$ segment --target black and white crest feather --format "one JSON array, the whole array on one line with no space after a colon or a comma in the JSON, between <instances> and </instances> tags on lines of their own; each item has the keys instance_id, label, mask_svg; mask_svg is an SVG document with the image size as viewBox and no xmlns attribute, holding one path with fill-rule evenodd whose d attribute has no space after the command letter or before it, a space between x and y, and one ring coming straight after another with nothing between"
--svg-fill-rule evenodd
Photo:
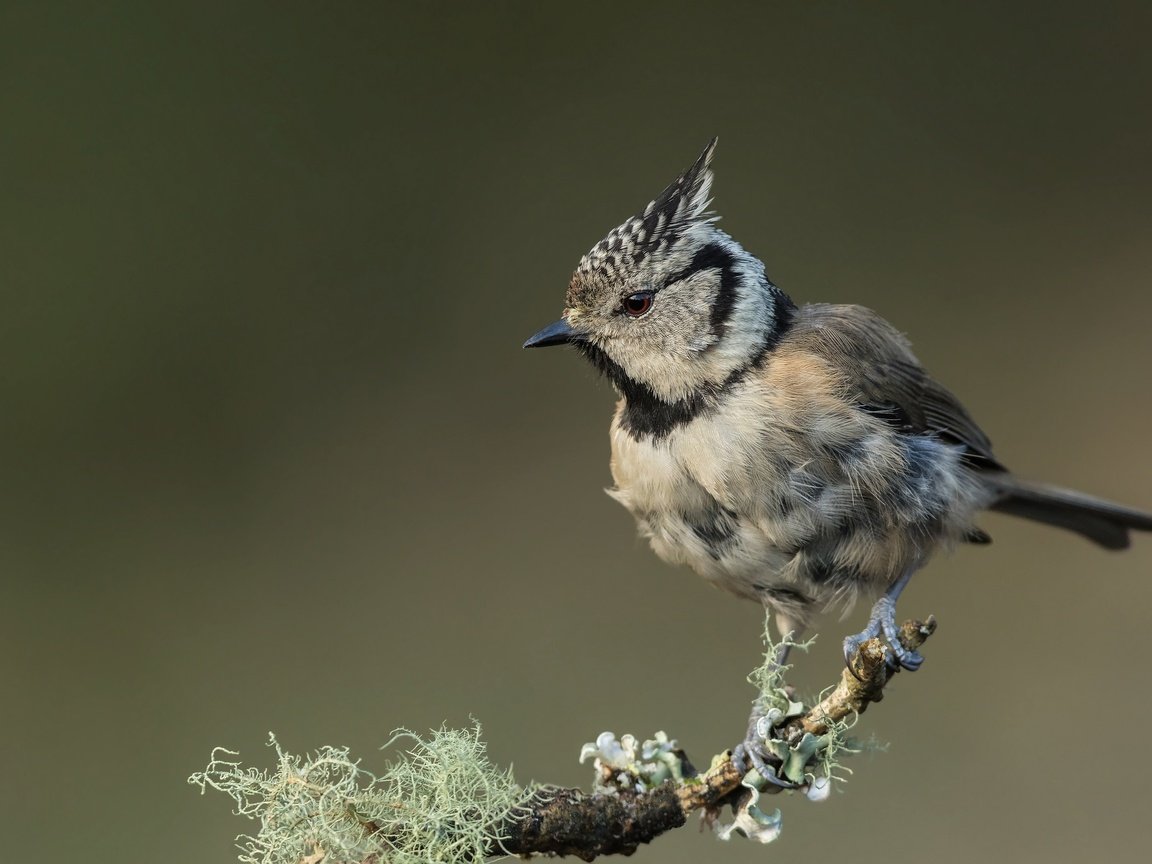
<instances>
[{"instance_id":1,"label":"black and white crest feather","mask_svg":"<svg viewBox=\"0 0 1152 864\"><path fill-rule=\"evenodd\" d=\"M624 266L636 266L647 256L658 253L677 241L685 228L710 219L706 213L713 176L710 165L718 139L713 138L694 163L672 183L638 215L632 217L613 230L584 256L577 269L577 273L588 274L595 272L610 273Z\"/></svg>"}]
</instances>

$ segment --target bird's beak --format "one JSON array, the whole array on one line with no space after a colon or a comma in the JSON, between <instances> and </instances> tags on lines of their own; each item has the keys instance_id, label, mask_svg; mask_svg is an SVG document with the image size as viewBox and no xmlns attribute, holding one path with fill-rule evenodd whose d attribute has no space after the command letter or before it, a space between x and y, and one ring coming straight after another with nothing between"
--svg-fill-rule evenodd
<instances>
[{"instance_id":1,"label":"bird's beak","mask_svg":"<svg viewBox=\"0 0 1152 864\"><path fill-rule=\"evenodd\" d=\"M562 319L547 326L532 336L523 344L523 348L533 348L567 344L578 340L582 337L571 328L566 320Z\"/></svg>"}]
</instances>

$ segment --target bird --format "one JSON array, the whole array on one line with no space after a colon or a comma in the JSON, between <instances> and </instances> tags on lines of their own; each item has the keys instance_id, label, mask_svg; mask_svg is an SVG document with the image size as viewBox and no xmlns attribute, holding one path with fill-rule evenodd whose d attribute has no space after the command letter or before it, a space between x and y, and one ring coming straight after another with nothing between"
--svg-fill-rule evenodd
<instances>
[{"instance_id":1,"label":"bird","mask_svg":"<svg viewBox=\"0 0 1152 864\"><path fill-rule=\"evenodd\" d=\"M710 205L715 137L690 167L639 213L617 226L582 257L568 284L562 317L524 341L524 348L571 345L607 378L620 396L610 425L612 496L630 511L655 553L666 562L688 566L719 588L764 606L782 637L779 664L821 611L850 608L859 598L874 602L865 629L843 640L846 663L865 639L883 639L893 668L918 669L924 658L897 639L896 602L911 578L938 551L962 542L985 544L991 537L975 523L980 511L992 510L1070 530L1107 549L1126 548L1131 530L1152 531L1152 515L1082 493L1016 477L994 455L990 440L955 395L923 369L904 334L874 311L859 305L797 304L765 275L764 264L718 226ZM758 718L755 707L744 749L763 776L767 771L752 731Z\"/></svg>"}]
</instances>

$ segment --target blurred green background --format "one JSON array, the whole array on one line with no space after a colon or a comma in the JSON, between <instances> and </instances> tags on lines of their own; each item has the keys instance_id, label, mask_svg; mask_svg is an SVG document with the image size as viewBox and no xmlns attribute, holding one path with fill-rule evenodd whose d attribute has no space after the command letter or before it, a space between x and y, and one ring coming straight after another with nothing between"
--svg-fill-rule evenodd
<instances>
[{"instance_id":1,"label":"blurred green background","mask_svg":"<svg viewBox=\"0 0 1152 864\"><path fill-rule=\"evenodd\" d=\"M922 360L965 400L1015 470L1152 509L1152 297L1152 12L1146 4L969 3L561 4L6 4L0 7L0 508L3 858L10 861L227 862L242 824L219 794L202 798L184 781L221 744L269 766L268 729L293 751L346 743L378 768L390 730L482 721L494 760L515 764L518 778L587 785L577 752L600 731L670 732L702 763L741 735L759 648L760 612L660 563L635 536L630 516L605 496L611 389L571 352L522 353L520 341L559 314L567 278L582 252L657 193L718 134L716 197L725 228L765 260L770 276L798 299L870 304L912 336ZM1079 860L1131 855L1148 837L1146 715L1152 537L1119 556L1040 527L988 516L996 545L940 559L905 594L904 614L937 613L942 624L918 676L903 675L858 729L891 744L888 753L857 757L846 792L821 805L784 798L785 835L771 850L681 830L640 851L639 861L759 861L785 854L870 861ZM839 639L860 626L860 609L848 623L829 619L795 676L808 689L834 680Z\"/></svg>"}]
</instances>

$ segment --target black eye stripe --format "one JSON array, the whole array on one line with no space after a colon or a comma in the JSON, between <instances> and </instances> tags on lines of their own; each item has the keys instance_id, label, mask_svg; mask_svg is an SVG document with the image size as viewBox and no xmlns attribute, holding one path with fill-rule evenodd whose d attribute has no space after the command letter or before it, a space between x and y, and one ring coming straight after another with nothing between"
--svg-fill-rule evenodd
<instances>
[{"instance_id":1,"label":"black eye stripe","mask_svg":"<svg viewBox=\"0 0 1152 864\"><path fill-rule=\"evenodd\" d=\"M689 278L699 272L711 270L719 270L719 289L711 310L711 329L713 334L720 335L725 328L734 308L737 297L736 290L737 280L735 255L720 243L709 243L698 250L689 264L682 270L670 276L665 282L664 287Z\"/></svg>"},{"instance_id":2,"label":"black eye stripe","mask_svg":"<svg viewBox=\"0 0 1152 864\"><path fill-rule=\"evenodd\" d=\"M734 255L720 243L709 243L698 250L688 265L681 270L669 276L665 281L663 287L688 279L698 272L716 269L722 271L722 278L728 277L730 273L734 278L732 271L735 261Z\"/></svg>"}]
</instances>

